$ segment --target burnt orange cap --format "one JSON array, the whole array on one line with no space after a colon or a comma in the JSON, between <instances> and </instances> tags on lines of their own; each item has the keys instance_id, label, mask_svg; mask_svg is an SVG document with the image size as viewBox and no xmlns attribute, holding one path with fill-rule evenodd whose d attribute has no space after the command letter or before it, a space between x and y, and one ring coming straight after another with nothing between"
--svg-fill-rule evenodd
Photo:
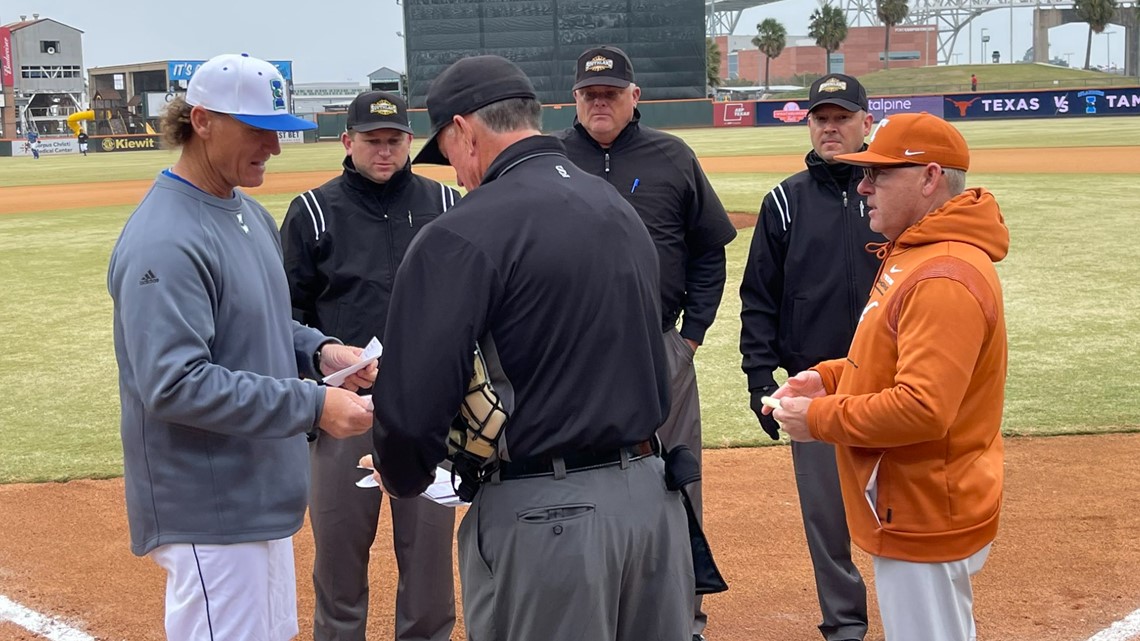
<instances>
[{"instance_id":1,"label":"burnt orange cap","mask_svg":"<svg viewBox=\"0 0 1140 641\"><path fill-rule=\"evenodd\" d=\"M893 114L881 119L871 136L867 150L855 153L837 155L836 160L858 166L909 165L936 163L943 167L966 171L969 167L969 151L966 141L958 130L943 119L926 112Z\"/></svg>"}]
</instances>

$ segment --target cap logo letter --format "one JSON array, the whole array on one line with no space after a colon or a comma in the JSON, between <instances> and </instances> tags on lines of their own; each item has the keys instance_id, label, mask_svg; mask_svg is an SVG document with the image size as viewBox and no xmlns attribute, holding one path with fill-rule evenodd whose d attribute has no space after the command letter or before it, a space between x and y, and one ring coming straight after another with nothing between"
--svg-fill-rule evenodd
<instances>
[{"instance_id":1,"label":"cap logo letter","mask_svg":"<svg viewBox=\"0 0 1140 641\"><path fill-rule=\"evenodd\" d=\"M398 109L393 103L385 99L380 100L371 104L369 109L370 113L385 116L391 116L397 113Z\"/></svg>"},{"instance_id":2,"label":"cap logo letter","mask_svg":"<svg viewBox=\"0 0 1140 641\"><path fill-rule=\"evenodd\" d=\"M821 92L825 92L829 93L833 92L844 91L847 89L847 83L836 78L830 78L821 84L818 89Z\"/></svg>"},{"instance_id":3,"label":"cap logo letter","mask_svg":"<svg viewBox=\"0 0 1140 641\"><path fill-rule=\"evenodd\" d=\"M613 68L614 64L613 60L599 55L586 62L585 67L585 71L598 72L609 70Z\"/></svg>"},{"instance_id":4,"label":"cap logo letter","mask_svg":"<svg viewBox=\"0 0 1140 641\"><path fill-rule=\"evenodd\" d=\"M273 98L273 106L274 110L285 110L286 108L284 97L284 87L282 82L277 79L272 79L270 82Z\"/></svg>"},{"instance_id":5,"label":"cap logo letter","mask_svg":"<svg viewBox=\"0 0 1140 641\"><path fill-rule=\"evenodd\" d=\"M879 123L872 132L868 142L873 142L876 136L880 129L886 127L889 122L889 118L883 118Z\"/></svg>"}]
</instances>

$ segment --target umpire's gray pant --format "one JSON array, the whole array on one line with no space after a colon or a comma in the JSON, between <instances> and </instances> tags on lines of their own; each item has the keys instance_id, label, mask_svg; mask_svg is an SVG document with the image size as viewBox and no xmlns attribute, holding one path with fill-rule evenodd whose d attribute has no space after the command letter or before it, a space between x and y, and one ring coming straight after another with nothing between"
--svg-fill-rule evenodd
<instances>
[{"instance_id":1,"label":"umpire's gray pant","mask_svg":"<svg viewBox=\"0 0 1140 641\"><path fill-rule=\"evenodd\" d=\"M570 473L560 479L550 476L484 483L463 520L458 534L465 623L468 641L690 641L691 605L695 587L686 516L679 492L666 490L662 458L653 456L618 465Z\"/></svg>"},{"instance_id":2,"label":"umpire's gray pant","mask_svg":"<svg viewBox=\"0 0 1140 641\"><path fill-rule=\"evenodd\" d=\"M369 600L368 569L370 550L375 538L383 494L379 490L358 488L354 484L368 472L355 468L360 457L373 450L371 431L342 441L322 434L311 446L312 486L310 516L315 542L313 577L316 598L313 629L315 641L365 641ZM399 576L396 598L395 640L400 641L448 641L455 623L453 560L454 510L420 498L390 500L394 545Z\"/></svg>"},{"instance_id":3,"label":"umpire's gray pant","mask_svg":"<svg viewBox=\"0 0 1140 641\"><path fill-rule=\"evenodd\" d=\"M817 594L822 616L819 629L826 641L863 640L867 630L867 608L865 584L851 557L851 544L837 470L834 445L818 442L792 442L792 456L804 527L813 567Z\"/></svg>"},{"instance_id":4,"label":"umpire's gray pant","mask_svg":"<svg viewBox=\"0 0 1140 641\"><path fill-rule=\"evenodd\" d=\"M657 431L666 452L679 444L686 444L700 462L702 458L701 414L694 362L694 352L675 329L666 330L664 337L671 384L671 404L669 416ZM691 634L702 634L707 624L707 616L702 609L702 596L694 596L692 629ZM702 501L702 485L699 481L686 487L697 520L703 522Z\"/></svg>"}]
</instances>

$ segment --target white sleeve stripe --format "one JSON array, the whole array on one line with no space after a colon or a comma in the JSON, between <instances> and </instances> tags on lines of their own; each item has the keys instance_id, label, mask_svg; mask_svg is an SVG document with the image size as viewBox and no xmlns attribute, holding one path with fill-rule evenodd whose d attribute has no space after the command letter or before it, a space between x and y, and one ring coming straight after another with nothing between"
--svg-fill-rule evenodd
<instances>
[{"instance_id":1,"label":"white sleeve stripe","mask_svg":"<svg viewBox=\"0 0 1140 641\"><path fill-rule=\"evenodd\" d=\"M320 205L319 201L314 193L311 189L308 193L309 193L312 198L314 206L316 207L317 213L320 218L320 230L323 234L326 231L325 218L323 214L323 210Z\"/></svg>"},{"instance_id":2,"label":"white sleeve stripe","mask_svg":"<svg viewBox=\"0 0 1140 641\"><path fill-rule=\"evenodd\" d=\"M773 202L779 211L783 230L787 231L788 226L791 222L791 215L790 206L785 192L781 183L770 192Z\"/></svg>"},{"instance_id":3,"label":"white sleeve stripe","mask_svg":"<svg viewBox=\"0 0 1140 641\"><path fill-rule=\"evenodd\" d=\"M307 209L314 227L315 236L315 240L319 241L320 237L320 229L317 222L316 217L307 197L313 192L309 191L301 194L301 198Z\"/></svg>"},{"instance_id":4,"label":"white sleeve stripe","mask_svg":"<svg viewBox=\"0 0 1140 641\"><path fill-rule=\"evenodd\" d=\"M455 202L455 196L457 192L454 190L450 190L449 188L448 192L451 206L454 206Z\"/></svg>"},{"instance_id":5,"label":"white sleeve stripe","mask_svg":"<svg viewBox=\"0 0 1140 641\"><path fill-rule=\"evenodd\" d=\"M441 191L441 200L442 212L446 212L448 208L447 195L447 187L440 183Z\"/></svg>"}]
</instances>

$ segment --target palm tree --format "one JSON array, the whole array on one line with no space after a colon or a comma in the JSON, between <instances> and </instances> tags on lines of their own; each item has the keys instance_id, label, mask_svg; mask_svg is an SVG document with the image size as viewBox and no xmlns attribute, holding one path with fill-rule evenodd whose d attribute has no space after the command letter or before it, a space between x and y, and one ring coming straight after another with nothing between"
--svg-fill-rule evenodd
<instances>
[{"instance_id":1,"label":"palm tree","mask_svg":"<svg viewBox=\"0 0 1140 641\"><path fill-rule=\"evenodd\" d=\"M810 17L808 35L814 39L817 45L825 50L825 61L824 74L830 73L830 54L838 49L847 36L848 30L844 13L839 7L829 4L825 4L814 10Z\"/></svg>"},{"instance_id":2,"label":"palm tree","mask_svg":"<svg viewBox=\"0 0 1140 641\"><path fill-rule=\"evenodd\" d=\"M889 69L890 37L892 28L906 18L909 11L907 0L877 0L877 16L884 26L885 32L884 69Z\"/></svg>"},{"instance_id":3,"label":"palm tree","mask_svg":"<svg viewBox=\"0 0 1140 641\"><path fill-rule=\"evenodd\" d=\"M1086 53L1085 69L1090 69L1091 47L1094 32L1098 34L1103 32L1116 13L1116 5L1115 0L1075 0L1074 7L1079 18L1089 24L1089 30Z\"/></svg>"},{"instance_id":4,"label":"palm tree","mask_svg":"<svg viewBox=\"0 0 1140 641\"><path fill-rule=\"evenodd\" d=\"M773 58L779 57L786 45L787 37L786 27L774 18L768 18L757 24L758 35L752 39L752 43L766 56L764 80L766 93L769 88L769 79L770 63Z\"/></svg>"},{"instance_id":5,"label":"palm tree","mask_svg":"<svg viewBox=\"0 0 1140 641\"><path fill-rule=\"evenodd\" d=\"M715 40L711 38L706 38L706 81L708 86L714 88L719 87L721 83L720 73L721 61L720 50Z\"/></svg>"}]
</instances>

